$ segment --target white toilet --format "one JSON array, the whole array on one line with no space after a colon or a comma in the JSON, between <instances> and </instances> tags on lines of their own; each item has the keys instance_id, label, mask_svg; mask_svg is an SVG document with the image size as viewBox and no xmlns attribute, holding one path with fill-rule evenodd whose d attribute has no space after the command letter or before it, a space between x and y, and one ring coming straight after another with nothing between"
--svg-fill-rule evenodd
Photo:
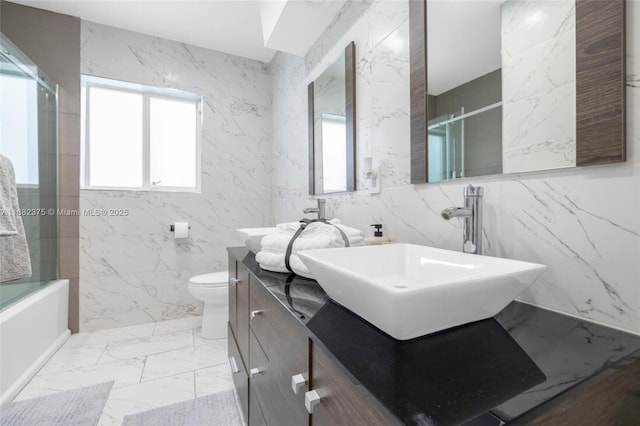
<instances>
[{"instance_id":1,"label":"white toilet","mask_svg":"<svg viewBox=\"0 0 640 426\"><path fill-rule=\"evenodd\" d=\"M190 294L198 299L204 301L204 306L202 318L202 327L201 334L203 338L210 339L223 338L227 336L228 306L228 271L208 273L190 278L188 286Z\"/></svg>"}]
</instances>

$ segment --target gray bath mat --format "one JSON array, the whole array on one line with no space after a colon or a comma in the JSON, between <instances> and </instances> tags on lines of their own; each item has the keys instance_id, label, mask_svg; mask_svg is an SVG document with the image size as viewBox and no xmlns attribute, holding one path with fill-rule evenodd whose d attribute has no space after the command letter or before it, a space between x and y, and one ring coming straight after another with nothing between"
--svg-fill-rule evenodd
<instances>
[{"instance_id":1,"label":"gray bath mat","mask_svg":"<svg viewBox=\"0 0 640 426\"><path fill-rule=\"evenodd\" d=\"M61 426L76 425L88 426L97 424L102 414L106 402L114 381L103 383L21 401L7 403L0 406L0 426Z\"/></svg>"},{"instance_id":2,"label":"gray bath mat","mask_svg":"<svg viewBox=\"0 0 640 426\"><path fill-rule=\"evenodd\" d=\"M195 426L210 425L239 426L243 425L234 392L230 390L182 402L131 415L125 417L122 426Z\"/></svg>"}]
</instances>

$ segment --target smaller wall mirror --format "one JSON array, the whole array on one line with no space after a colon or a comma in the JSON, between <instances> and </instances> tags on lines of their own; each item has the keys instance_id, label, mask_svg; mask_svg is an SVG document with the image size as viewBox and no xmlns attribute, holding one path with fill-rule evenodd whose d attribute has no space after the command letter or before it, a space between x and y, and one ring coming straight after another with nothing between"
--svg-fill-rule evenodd
<instances>
[{"instance_id":1,"label":"smaller wall mirror","mask_svg":"<svg viewBox=\"0 0 640 426\"><path fill-rule=\"evenodd\" d=\"M345 48L345 52L314 81L309 84L308 89L309 160L309 178L310 194L321 194L351 191L355 191L355 128L354 124L355 110L355 46L352 42Z\"/></svg>"}]
</instances>

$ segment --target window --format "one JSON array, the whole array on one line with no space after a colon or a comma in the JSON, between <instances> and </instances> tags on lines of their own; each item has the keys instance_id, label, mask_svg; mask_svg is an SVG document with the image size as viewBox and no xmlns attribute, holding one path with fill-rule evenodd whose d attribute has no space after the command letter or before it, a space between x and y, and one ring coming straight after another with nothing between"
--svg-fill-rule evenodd
<instances>
[{"instance_id":1,"label":"window","mask_svg":"<svg viewBox=\"0 0 640 426\"><path fill-rule=\"evenodd\" d=\"M12 161L16 175L16 182L20 187L39 185L38 160L38 109L37 82L16 73L15 75L7 74L0 74L0 84L2 95L0 99L0 151Z\"/></svg>"},{"instance_id":2,"label":"window","mask_svg":"<svg viewBox=\"0 0 640 426\"><path fill-rule=\"evenodd\" d=\"M322 134L322 148L323 186L324 192L342 192L347 190L347 168L342 166L346 165L346 132L347 134L345 116L323 113L321 122Z\"/></svg>"},{"instance_id":3,"label":"window","mask_svg":"<svg viewBox=\"0 0 640 426\"><path fill-rule=\"evenodd\" d=\"M201 96L173 89L159 88L87 76L83 76L83 162L82 188L176 191L200 191L200 143L201 121Z\"/></svg>"}]
</instances>

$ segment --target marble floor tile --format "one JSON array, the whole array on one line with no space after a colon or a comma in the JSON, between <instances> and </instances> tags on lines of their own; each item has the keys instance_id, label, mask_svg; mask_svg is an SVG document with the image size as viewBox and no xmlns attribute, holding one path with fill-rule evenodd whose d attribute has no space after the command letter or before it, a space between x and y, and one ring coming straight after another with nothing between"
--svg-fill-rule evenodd
<instances>
[{"instance_id":1,"label":"marble floor tile","mask_svg":"<svg viewBox=\"0 0 640 426\"><path fill-rule=\"evenodd\" d=\"M195 398L194 371L185 373L115 389L111 391L102 416L98 425L120 425L124 416Z\"/></svg>"},{"instance_id":2,"label":"marble floor tile","mask_svg":"<svg viewBox=\"0 0 640 426\"><path fill-rule=\"evenodd\" d=\"M65 344L65 347L78 347L90 345L96 345L137 338L143 338L152 336L156 327L155 322L146 324L108 329L90 332L85 332L71 335L69 339Z\"/></svg>"},{"instance_id":3,"label":"marble floor tile","mask_svg":"<svg viewBox=\"0 0 640 426\"><path fill-rule=\"evenodd\" d=\"M115 362L82 367L76 369L52 372L47 374L40 373L30 381L29 385L24 388L17 396L14 400L21 400L46 395L51 393L69 390L113 380L115 388L139 383L144 365L144 358L135 358Z\"/></svg>"},{"instance_id":4,"label":"marble floor tile","mask_svg":"<svg viewBox=\"0 0 640 426\"><path fill-rule=\"evenodd\" d=\"M107 346L107 343L93 345L75 346L67 346L66 342L46 363L39 373L49 373L72 370L83 367L95 365L103 354Z\"/></svg>"},{"instance_id":5,"label":"marble floor tile","mask_svg":"<svg viewBox=\"0 0 640 426\"><path fill-rule=\"evenodd\" d=\"M212 344L217 341L221 341L226 342L226 337L223 337L215 339L206 339L202 337L200 328L197 328L193 330L194 340L194 346L198 346L202 344Z\"/></svg>"},{"instance_id":6,"label":"marble floor tile","mask_svg":"<svg viewBox=\"0 0 640 426\"><path fill-rule=\"evenodd\" d=\"M126 415L233 388L233 381L227 359L227 339L203 339L200 333L201 317L192 317L176 320L76 334L72 336L14 399L21 400L112 380L115 382L98 425L105 426L119 426Z\"/></svg>"},{"instance_id":7,"label":"marble floor tile","mask_svg":"<svg viewBox=\"0 0 640 426\"><path fill-rule=\"evenodd\" d=\"M173 320L169 320L155 323L156 324L154 332L154 335L158 335L170 333L178 331L197 329L201 326L202 321L200 316L193 316L195 317L190 317Z\"/></svg>"},{"instance_id":8,"label":"marble floor tile","mask_svg":"<svg viewBox=\"0 0 640 426\"><path fill-rule=\"evenodd\" d=\"M227 344L226 339L213 340L194 346L171 351L164 352L148 356L141 380L143 382L188 371L224 364L228 367L226 349Z\"/></svg>"},{"instance_id":9,"label":"marble floor tile","mask_svg":"<svg viewBox=\"0 0 640 426\"><path fill-rule=\"evenodd\" d=\"M211 367L195 370L195 387L196 397L199 397L231 389L234 387L232 375L227 361L225 363Z\"/></svg>"},{"instance_id":10,"label":"marble floor tile","mask_svg":"<svg viewBox=\"0 0 640 426\"><path fill-rule=\"evenodd\" d=\"M134 358L142 356L155 354L194 346L193 330L184 330L176 332L139 338L117 341L107 344L104 354L100 357L99 363L110 362L123 359Z\"/></svg>"}]
</instances>

